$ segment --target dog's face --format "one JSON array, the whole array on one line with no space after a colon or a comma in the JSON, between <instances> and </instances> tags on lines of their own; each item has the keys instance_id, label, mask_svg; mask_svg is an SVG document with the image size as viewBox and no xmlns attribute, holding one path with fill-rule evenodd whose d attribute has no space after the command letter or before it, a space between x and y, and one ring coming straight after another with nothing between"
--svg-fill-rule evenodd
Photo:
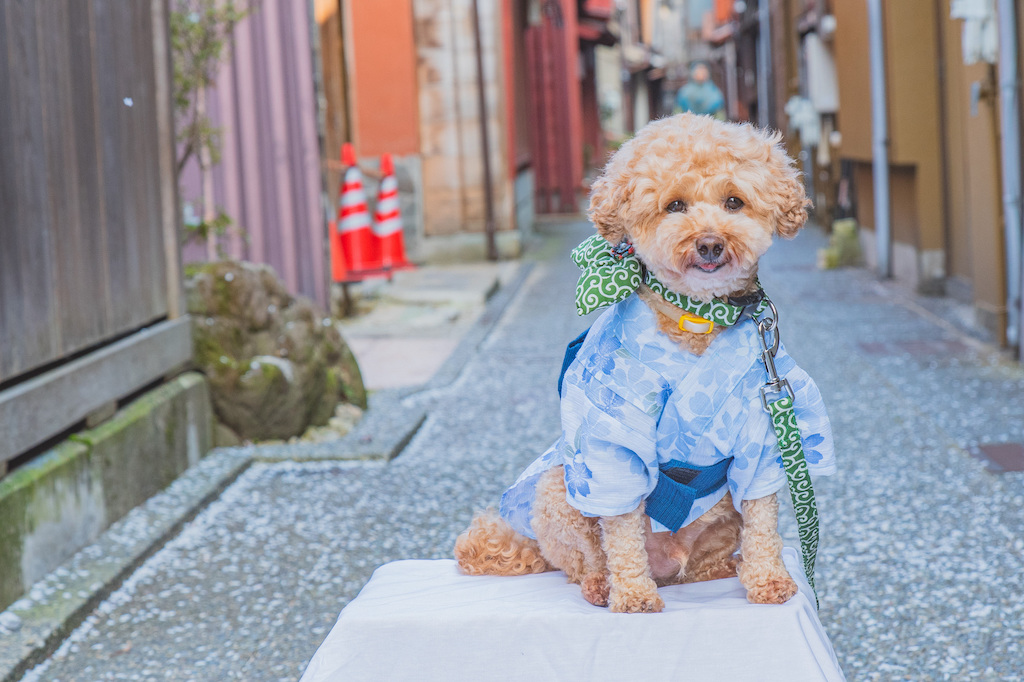
<instances>
[{"instance_id":1,"label":"dog's face","mask_svg":"<svg viewBox=\"0 0 1024 682\"><path fill-rule=\"evenodd\" d=\"M808 201L796 167L780 145L781 134L762 131L747 124L724 123L706 116L683 114L649 123L615 153L592 188L589 216L602 236L614 245L627 238L635 246L636 254L670 290L704 300L735 293L748 287L757 270L757 262L770 245L774 234L792 238L806 221Z\"/></svg>"}]
</instances>

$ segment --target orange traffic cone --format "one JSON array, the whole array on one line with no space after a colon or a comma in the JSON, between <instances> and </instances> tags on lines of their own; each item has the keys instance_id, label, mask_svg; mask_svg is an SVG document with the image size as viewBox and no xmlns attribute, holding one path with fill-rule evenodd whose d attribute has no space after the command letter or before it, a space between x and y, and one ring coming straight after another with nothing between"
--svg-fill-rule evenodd
<instances>
[{"instance_id":1,"label":"orange traffic cone","mask_svg":"<svg viewBox=\"0 0 1024 682\"><path fill-rule=\"evenodd\" d=\"M351 277L357 280L369 276L383 274L379 240L372 230L365 192L363 186L361 173L356 163L355 154L351 144L345 143L342 149L342 162L346 167L338 204L338 228L345 265Z\"/></svg>"},{"instance_id":2,"label":"orange traffic cone","mask_svg":"<svg viewBox=\"0 0 1024 682\"><path fill-rule=\"evenodd\" d=\"M344 251L342 245L341 234L338 230L336 221L331 220L328 224L330 253L331 273L332 281L338 283L345 283L349 282L348 270L345 265Z\"/></svg>"},{"instance_id":3,"label":"orange traffic cone","mask_svg":"<svg viewBox=\"0 0 1024 682\"><path fill-rule=\"evenodd\" d=\"M411 268L415 266L406 259L404 246L403 227L400 211L397 180L391 155L386 153L381 156L381 170L382 178L380 183L375 213L375 232L379 239L383 267L393 269Z\"/></svg>"}]
</instances>

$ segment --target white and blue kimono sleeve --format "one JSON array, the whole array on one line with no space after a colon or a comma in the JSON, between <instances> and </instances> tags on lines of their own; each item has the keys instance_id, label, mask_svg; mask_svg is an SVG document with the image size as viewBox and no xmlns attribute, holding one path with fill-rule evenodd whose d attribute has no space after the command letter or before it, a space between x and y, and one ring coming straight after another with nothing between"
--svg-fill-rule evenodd
<instances>
[{"instance_id":1,"label":"white and blue kimono sleeve","mask_svg":"<svg viewBox=\"0 0 1024 682\"><path fill-rule=\"evenodd\" d=\"M622 315L630 307L617 304L606 311L591 329L574 362L569 366L563 379L561 401L562 435L541 457L530 465L502 497L500 513L518 532L533 538L531 523L536 483L542 474L553 466L564 465L567 502L586 515L617 515L634 510L657 484L656 424L670 390L661 375L636 356L624 350L620 340L623 325L631 322ZM637 300L636 310L650 315L649 309Z\"/></svg>"},{"instance_id":2,"label":"white and blue kimono sleeve","mask_svg":"<svg viewBox=\"0 0 1024 682\"><path fill-rule=\"evenodd\" d=\"M543 473L554 466L564 465L567 502L588 516L617 515L634 510L657 484L656 419L661 410L660 402L653 400L647 411L626 401L620 394L599 381L582 363L575 362L564 377L561 408L563 432L561 437L524 471L517 480L501 497L500 514L519 533L535 539L531 524L537 482Z\"/></svg>"},{"instance_id":3,"label":"white and blue kimono sleeve","mask_svg":"<svg viewBox=\"0 0 1024 682\"><path fill-rule=\"evenodd\" d=\"M567 372L562 402L562 458L565 469L566 498L569 504L588 516L612 516L634 511L654 488L658 478L657 419L661 406L655 402L656 409L646 411L623 396L631 394L636 385L621 389L609 385L612 373L595 374L583 364L578 364Z\"/></svg>"}]
</instances>

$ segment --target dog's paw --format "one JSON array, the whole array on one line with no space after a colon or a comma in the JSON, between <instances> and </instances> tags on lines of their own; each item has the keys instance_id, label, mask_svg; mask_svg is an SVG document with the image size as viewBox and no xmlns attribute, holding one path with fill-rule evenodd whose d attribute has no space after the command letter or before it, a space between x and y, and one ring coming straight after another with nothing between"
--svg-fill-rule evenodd
<instances>
[{"instance_id":1,"label":"dog's paw","mask_svg":"<svg viewBox=\"0 0 1024 682\"><path fill-rule=\"evenodd\" d=\"M610 598L610 611L620 613L657 613L662 611L664 607L664 602L655 590L653 593L639 591L631 592L621 592L613 593Z\"/></svg>"},{"instance_id":2,"label":"dog's paw","mask_svg":"<svg viewBox=\"0 0 1024 682\"><path fill-rule=\"evenodd\" d=\"M584 578L580 584L583 597L590 603L596 606L603 607L608 606L609 600L610 588L606 576L601 573L591 573Z\"/></svg>"},{"instance_id":3,"label":"dog's paw","mask_svg":"<svg viewBox=\"0 0 1024 682\"><path fill-rule=\"evenodd\" d=\"M786 602L796 594L798 590L797 583L787 574L771 576L748 587L747 598L749 602L757 604L782 604Z\"/></svg>"}]
</instances>

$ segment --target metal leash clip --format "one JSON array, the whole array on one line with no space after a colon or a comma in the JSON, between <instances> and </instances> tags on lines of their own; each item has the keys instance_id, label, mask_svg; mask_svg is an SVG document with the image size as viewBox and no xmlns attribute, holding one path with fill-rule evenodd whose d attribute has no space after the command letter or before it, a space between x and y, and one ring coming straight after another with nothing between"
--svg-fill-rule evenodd
<instances>
[{"instance_id":1,"label":"metal leash clip","mask_svg":"<svg viewBox=\"0 0 1024 682\"><path fill-rule=\"evenodd\" d=\"M771 312L770 316L766 316L757 321L760 342L762 347L761 357L768 375L768 381L760 390L761 400L765 410L769 411L767 394L783 394L788 393L791 399L795 399L793 391L787 379L779 377L774 362L774 357L780 346L780 336L777 330L778 311L770 299L766 299ZM771 343L769 343L769 335L771 335Z\"/></svg>"}]
</instances>

